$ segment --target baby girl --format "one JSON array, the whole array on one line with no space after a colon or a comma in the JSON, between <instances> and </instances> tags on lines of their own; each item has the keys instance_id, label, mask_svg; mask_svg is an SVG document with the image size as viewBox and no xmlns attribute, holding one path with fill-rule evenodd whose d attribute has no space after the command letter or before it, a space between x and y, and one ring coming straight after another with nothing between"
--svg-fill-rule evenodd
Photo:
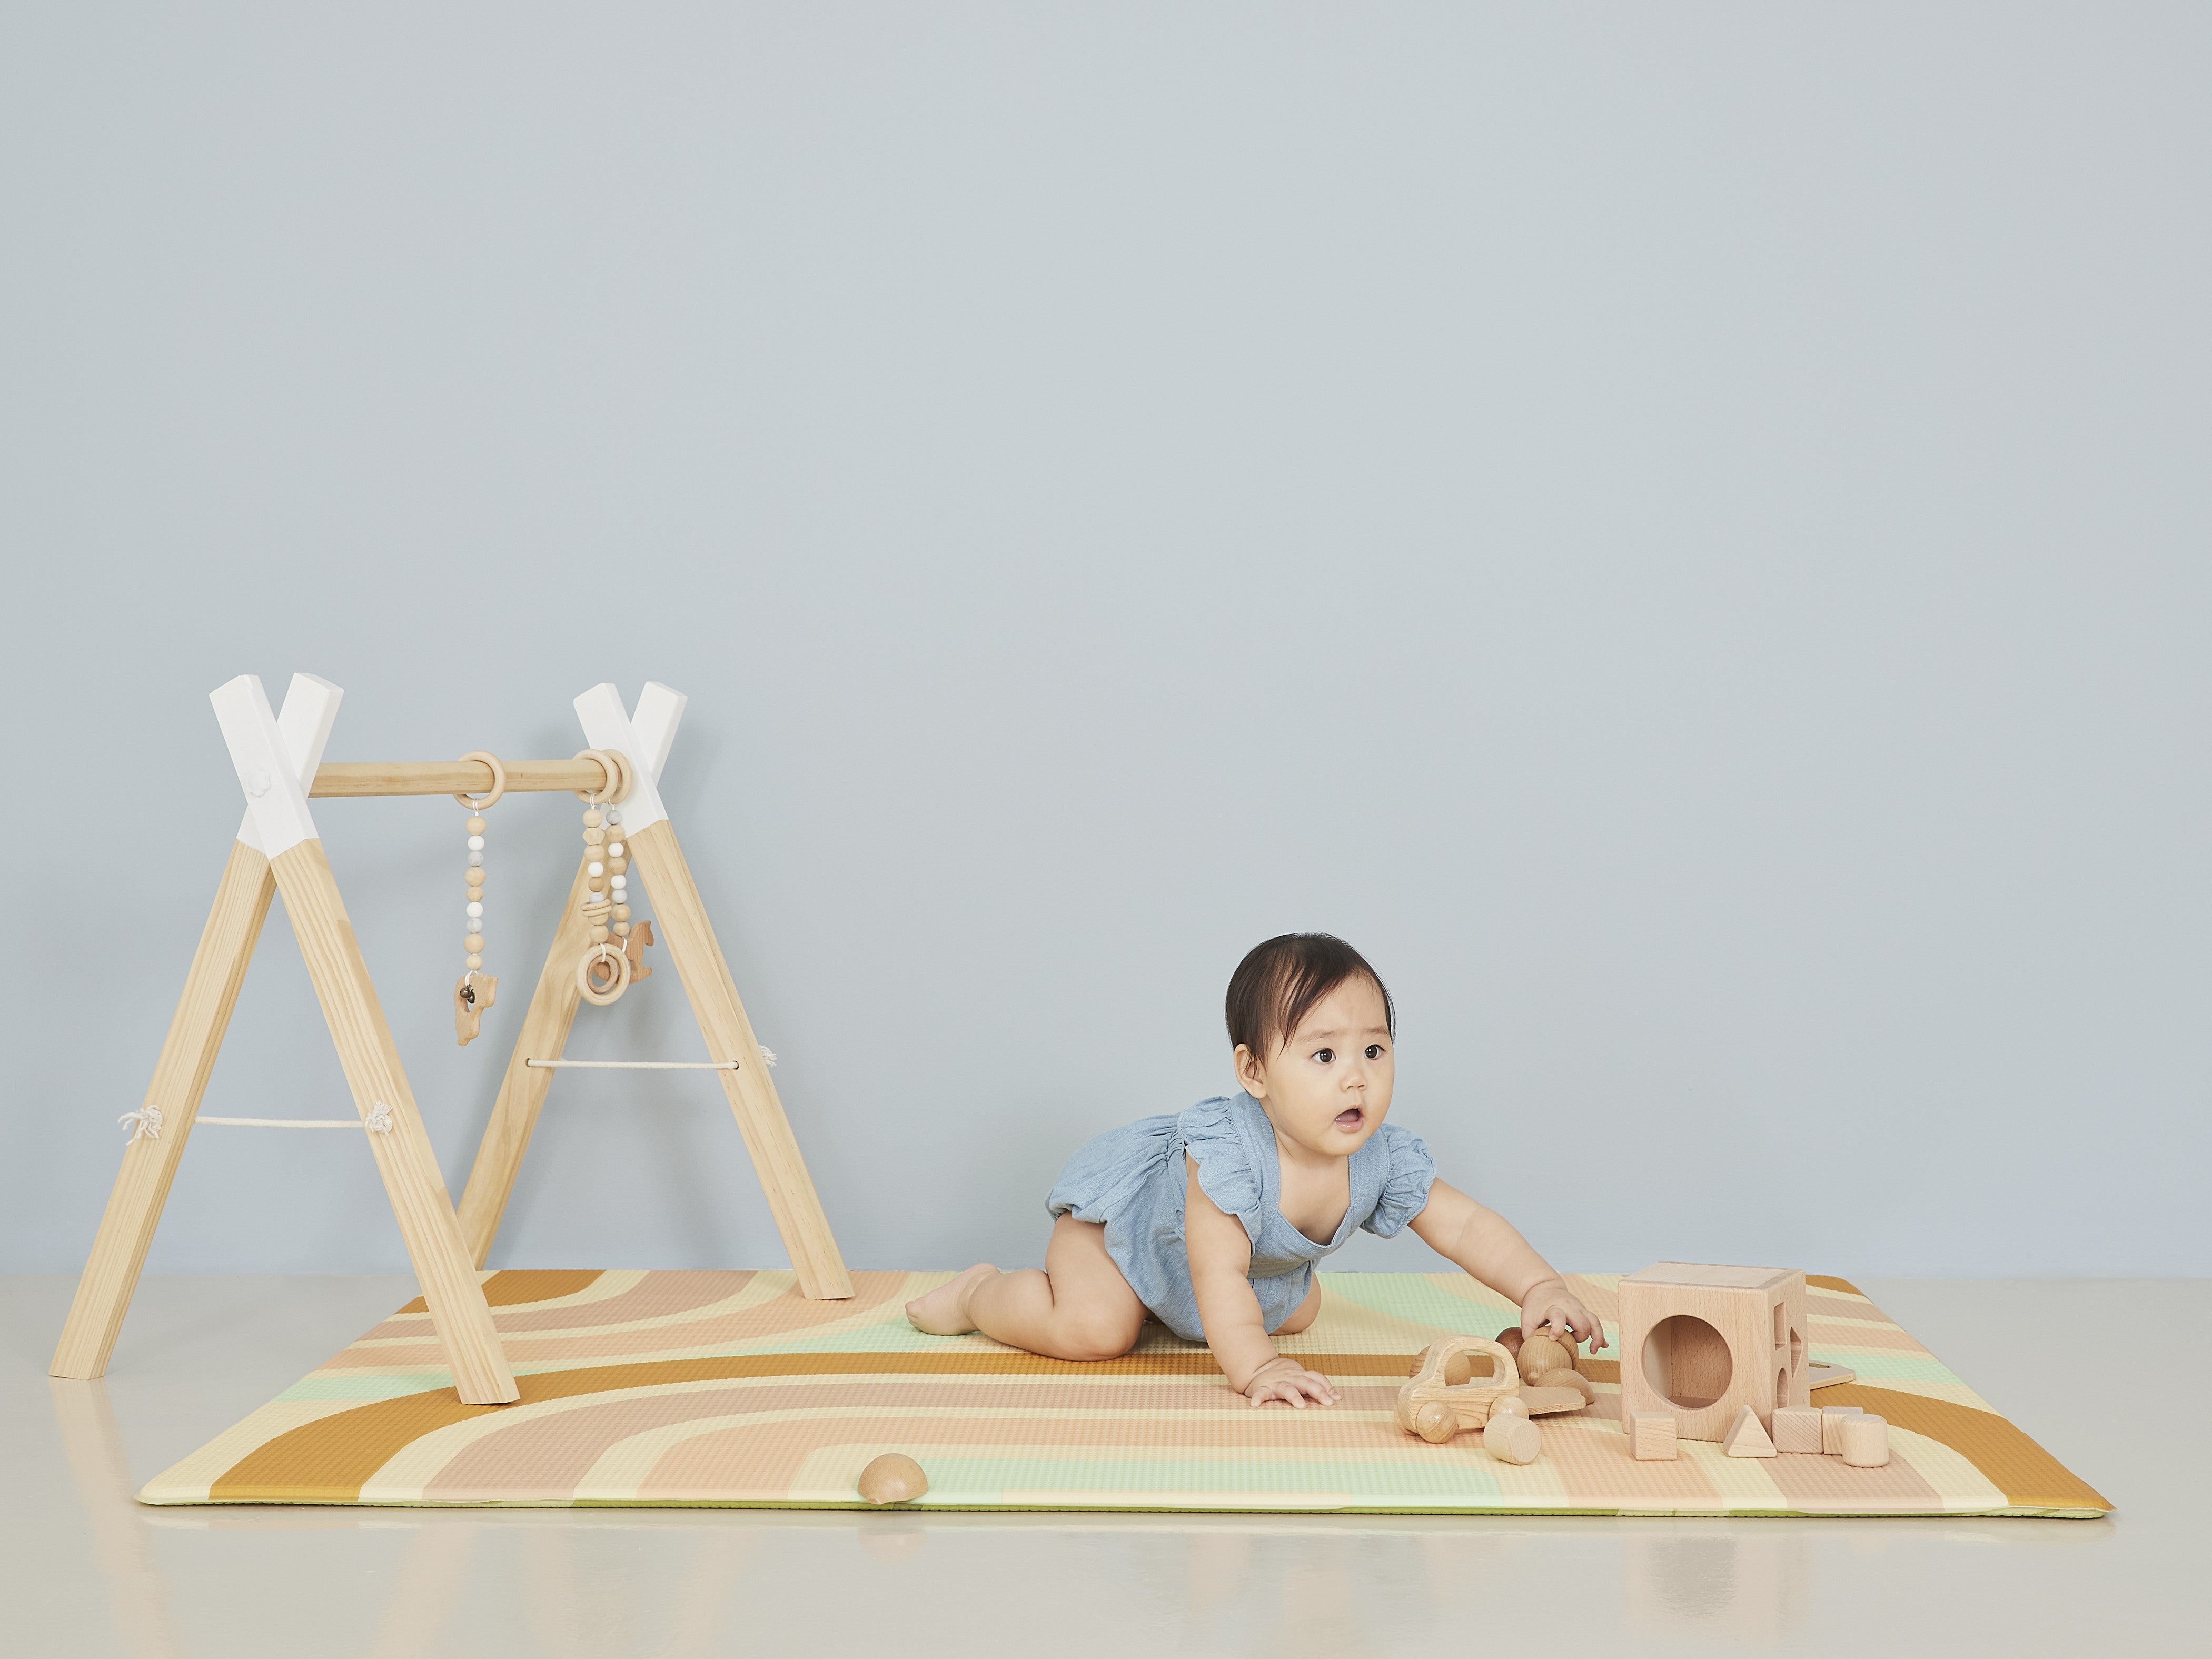
<instances>
[{"instance_id":1,"label":"baby girl","mask_svg":"<svg viewBox=\"0 0 2212 1659\"><path fill-rule=\"evenodd\" d=\"M1454 1264L1520 1304L1524 1334L1545 1324L1601 1347L1602 1327L1509 1221L1438 1179L1426 1145L1386 1118L1393 1096L1395 1009L1377 974L1352 946L1328 934L1284 934L1256 946L1237 969L1225 998L1239 1094L1205 1099L1178 1115L1149 1118L1091 1140L1069 1160L1047 1200L1054 1221L1043 1268L1005 1272L981 1263L906 1307L914 1326L945 1336L977 1331L1024 1350L1066 1360L1106 1360L1132 1349L1148 1316L1211 1349L1231 1387L1252 1402L1334 1403L1338 1397L1327 1378L1276 1352L1272 1336L1305 1331L1321 1309L1315 1266L1362 1228L1387 1238L1407 1227Z\"/></svg>"}]
</instances>

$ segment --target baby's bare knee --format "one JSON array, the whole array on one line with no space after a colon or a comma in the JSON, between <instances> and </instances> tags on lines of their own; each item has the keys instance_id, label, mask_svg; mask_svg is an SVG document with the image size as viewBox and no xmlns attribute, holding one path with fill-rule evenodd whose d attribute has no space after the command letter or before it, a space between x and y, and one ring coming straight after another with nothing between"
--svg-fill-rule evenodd
<instances>
[{"instance_id":1,"label":"baby's bare knee","mask_svg":"<svg viewBox=\"0 0 2212 1659\"><path fill-rule=\"evenodd\" d=\"M1084 1361L1101 1361L1122 1356L1134 1346L1142 1328L1142 1316L1086 1313L1070 1321L1062 1331L1068 1358Z\"/></svg>"}]
</instances>

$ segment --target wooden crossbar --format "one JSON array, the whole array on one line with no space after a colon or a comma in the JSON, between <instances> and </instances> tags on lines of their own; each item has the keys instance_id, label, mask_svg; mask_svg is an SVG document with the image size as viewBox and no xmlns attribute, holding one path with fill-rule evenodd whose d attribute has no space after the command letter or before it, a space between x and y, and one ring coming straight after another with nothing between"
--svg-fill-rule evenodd
<instances>
[{"instance_id":1,"label":"wooden crossbar","mask_svg":"<svg viewBox=\"0 0 2212 1659\"><path fill-rule=\"evenodd\" d=\"M495 775L483 762L461 760L448 762L380 762L324 763L318 768L308 792L310 798L438 795L462 793L481 796L492 789ZM507 760L501 759L506 790L510 793L546 793L577 790L599 791L605 786L605 773L595 760Z\"/></svg>"}]
</instances>

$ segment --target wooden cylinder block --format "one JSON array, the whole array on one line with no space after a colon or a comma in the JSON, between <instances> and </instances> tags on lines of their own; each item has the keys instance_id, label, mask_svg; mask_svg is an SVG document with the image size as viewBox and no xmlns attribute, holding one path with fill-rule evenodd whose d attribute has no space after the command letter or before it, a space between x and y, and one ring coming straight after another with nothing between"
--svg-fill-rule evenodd
<instances>
[{"instance_id":1,"label":"wooden cylinder block","mask_svg":"<svg viewBox=\"0 0 2212 1659\"><path fill-rule=\"evenodd\" d=\"M1509 1413L1493 1413L1483 1432L1484 1449L1494 1458L1522 1466L1534 1462L1540 1453L1541 1432L1534 1423L1526 1417Z\"/></svg>"},{"instance_id":2,"label":"wooden cylinder block","mask_svg":"<svg viewBox=\"0 0 2212 1659\"><path fill-rule=\"evenodd\" d=\"M1875 1468L1885 1466L1889 1460L1886 1419L1877 1415L1863 1413L1842 1419L1839 1425L1840 1451L1844 1462L1853 1467Z\"/></svg>"}]
</instances>

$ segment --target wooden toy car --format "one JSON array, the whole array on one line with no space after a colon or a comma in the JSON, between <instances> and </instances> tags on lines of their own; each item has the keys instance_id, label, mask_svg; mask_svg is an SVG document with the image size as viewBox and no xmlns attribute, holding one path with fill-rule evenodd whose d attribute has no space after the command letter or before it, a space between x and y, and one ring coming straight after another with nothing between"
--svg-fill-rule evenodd
<instances>
[{"instance_id":1,"label":"wooden toy car","mask_svg":"<svg viewBox=\"0 0 2212 1659\"><path fill-rule=\"evenodd\" d=\"M1538 1388L1523 1384L1514 1355L1503 1345L1488 1338L1463 1334L1444 1338L1431 1345L1417 1360L1413 1375L1399 1392L1394 1415L1400 1428L1433 1443L1443 1443L1462 1430L1482 1428L1506 1400L1515 1402L1506 1408L1532 1416L1580 1409L1588 1402L1583 1391L1571 1387ZM1478 1355L1488 1358L1488 1373L1475 1376L1474 1369Z\"/></svg>"}]
</instances>

